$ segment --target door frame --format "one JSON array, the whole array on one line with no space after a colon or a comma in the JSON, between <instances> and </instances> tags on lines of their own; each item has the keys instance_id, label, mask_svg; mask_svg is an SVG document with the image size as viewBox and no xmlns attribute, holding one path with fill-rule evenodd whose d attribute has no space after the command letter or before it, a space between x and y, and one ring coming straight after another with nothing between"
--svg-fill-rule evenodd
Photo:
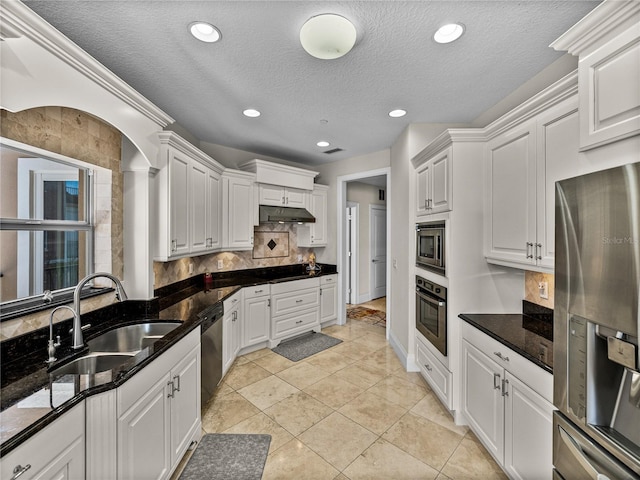
<instances>
[{"instance_id":1,"label":"door frame","mask_svg":"<svg viewBox=\"0 0 640 480\"><path fill-rule=\"evenodd\" d=\"M345 211L345 234L350 233L350 235L351 245L348 245L348 241L345 240L347 259L345 266L345 275L347 271L349 275L345 277L345 292L346 294L345 303L356 304L358 297L358 283L359 278L358 269L358 258L359 254L358 249L359 211L359 203L347 201L347 209L353 209L352 220L350 224L347 220ZM350 232L346 231L348 225L350 225ZM350 258L347 256L350 250L352 254ZM351 295L347 290L351 285Z\"/></svg>"},{"instance_id":2,"label":"door frame","mask_svg":"<svg viewBox=\"0 0 640 480\"><path fill-rule=\"evenodd\" d=\"M346 245L347 237L344 231L345 227L347 188L347 183L351 181L382 175L386 175L386 182L387 200L386 205L388 214L386 219L387 227L387 241L386 300L387 298L386 319L387 324L386 333L386 338L389 339L389 334L392 323L389 301L391 292L390 271L388 263L390 258L389 252L390 240L390 216L389 212L392 211L392 204L390 191L391 181L391 167L377 169L339 176L337 178L337 257L338 281L338 318L337 322L340 326L346 323L346 295L345 266L348 262Z\"/></svg>"},{"instance_id":3,"label":"door frame","mask_svg":"<svg viewBox=\"0 0 640 480\"><path fill-rule=\"evenodd\" d=\"M387 219L388 214L386 205L370 205L369 208L369 295L369 300L373 300L375 298L379 298L374 296L374 279L373 256L373 221L372 223L373 216L373 212L377 210L385 212L385 224ZM388 248L386 248L384 253L388 254ZM387 276L385 270L385 277ZM385 288L386 290L386 283Z\"/></svg>"}]
</instances>

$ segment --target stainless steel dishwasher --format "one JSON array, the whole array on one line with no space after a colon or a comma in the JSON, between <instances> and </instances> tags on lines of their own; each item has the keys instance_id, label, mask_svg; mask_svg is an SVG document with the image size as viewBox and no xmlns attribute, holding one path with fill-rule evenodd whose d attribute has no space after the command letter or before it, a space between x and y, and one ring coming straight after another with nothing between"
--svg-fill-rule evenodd
<instances>
[{"instance_id":1,"label":"stainless steel dishwasher","mask_svg":"<svg viewBox=\"0 0 640 480\"><path fill-rule=\"evenodd\" d=\"M222 352L223 330L223 323L222 319L224 311L222 301L209 307L198 314L201 321L201 397L202 407L211 398L216 388L222 377Z\"/></svg>"}]
</instances>

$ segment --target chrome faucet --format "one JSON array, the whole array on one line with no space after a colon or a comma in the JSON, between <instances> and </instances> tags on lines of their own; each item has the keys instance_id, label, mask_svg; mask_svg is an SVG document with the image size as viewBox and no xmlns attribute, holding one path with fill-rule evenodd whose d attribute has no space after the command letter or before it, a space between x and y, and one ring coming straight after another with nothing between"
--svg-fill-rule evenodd
<instances>
[{"instance_id":1,"label":"chrome faucet","mask_svg":"<svg viewBox=\"0 0 640 480\"><path fill-rule=\"evenodd\" d=\"M116 290L116 299L120 301L126 301L128 298L126 293L119 279L111 274L104 272L96 272L85 277L79 282L74 291L74 306L73 310L75 311L73 329L72 345L74 349L78 349L82 348L84 344L81 324L80 301L80 297L81 291L85 284L91 280L98 277L104 277L110 279L115 284Z\"/></svg>"},{"instance_id":2,"label":"chrome faucet","mask_svg":"<svg viewBox=\"0 0 640 480\"><path fill-rule=\"evenodd\" d=\"M57 336L56 340L54 343L53 334L53 321L54 315L58 310L63 309L67 309L71 311L73 315L75 324L77 316L76 311L68 305L60 305L53 309L50 314L49 320L50 334L47 351L48 351L48 359L45 361L48 363L52 363L56 361L55 354L56 348L61 344L60 340L60 336Z\"/></svg>"}]
</instances>

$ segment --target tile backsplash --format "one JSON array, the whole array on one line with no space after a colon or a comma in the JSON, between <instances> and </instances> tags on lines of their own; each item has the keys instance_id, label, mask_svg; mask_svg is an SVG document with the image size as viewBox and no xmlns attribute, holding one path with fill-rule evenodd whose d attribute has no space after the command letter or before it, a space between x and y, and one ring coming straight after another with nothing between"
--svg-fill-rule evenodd
<instances>
[{"instance_id":1,"label":"tile backsplash","mask_svg":"<svg viewBox=\"0 0 640 480\"><path fill-rule=\"evenodd\" d=\"M555 275L537 272L527 271L525 273L525 300L552 309L554 308L554 291L555 287L554 276ZM541 298L539 294L539 282L548 282L548 299Z\"/></svg>"},{"instance_id":2,"label":"tile backsplash","mask_svg":"<svg viewBox=\"0 0 640 480\"><path fill-rule=\"evenodd\" d=\"M254 228L255 245L253 251L231 251L186 258L168 262L154 262L153 267L155 280L154 285L156 289L207 271L214 272L249 269L305 263L313 249L307 248L297 248L297 230L295 225L285 224L262 224ZM288 234L288 246L276 245L272 250L264 246L273 238L277 244ZM223 261L223 268L217 268L219 259ZM189 264L193 264L193 273L189 273ZM267 256L266 250L273 254L278 256ZM271 237L270 233L276 234Z\"/></svg>"}]
</instances>

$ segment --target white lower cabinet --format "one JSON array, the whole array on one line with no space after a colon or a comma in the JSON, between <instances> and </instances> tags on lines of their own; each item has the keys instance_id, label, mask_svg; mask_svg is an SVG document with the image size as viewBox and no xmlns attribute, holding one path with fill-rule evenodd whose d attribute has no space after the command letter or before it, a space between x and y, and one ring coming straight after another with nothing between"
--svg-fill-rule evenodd
<instances>
[{"instance_id":1,"label":"white lower cabinet","mask_svg":"<svg viewBox=\"0 0 640 480\"><path fill-rule=\"evenodd\" d=\"M235 359L240 349L241 328L240 319L241 292L239 292L224 301L223 332L223 376L225 375Z\"/></svg>"},{"instance_id":2,"label":"white lower cabinet","mask_svg":"<svg viewBox=\"0 0 640 480\"><path fill-rule=\"evenodd\" d=\"M268 348L274 348L281 340L309 331L320 331L320 278L312 278L279 283L271 285L271 336Z\"/></svg>"},{"instance_id":3,"label":"white lower cabinet","mask_svg":"<svg viewBox=\"0 0 640 480\"><path fill-rule=\"evenodd\" d=\"M323 323L338 319L337 318L337 275L328 275L320 277L320 322Z\"/></svg>"},{"instance_id":4,"label":"white lower cabinet","mask_svg":"<svg viewBox=\"0 0 640 480\"><path fill-rule=\"evenodd\" d=\"M453 398L451 388L453 383L451 373L429 350L426 344L427 342L421 338L421 334L416 331L416 357L421 372L423 376L444 405L451 411L453 404Z\"/></svg>"},{"instance_id":5,"label":"white lower cabinet","mask_svg":"<svg viewBox=\"0 0 640 480\"><path fill-rule=\"evenodd\" d=\"M270 287L268 284L251 287L246 287L242 290L244 299L243 303L242 322L242 341L240 347L243 348L255 345L269 340L270 312L271 299L270 294Z\"/></svg>"},{"instance_id":6,"label":"white lower cabinet","mask_svg":"<svg viewBox=\"0 0 640 480\"><path fill-rule=\"evenodd\" d=\"M462 356L463 391L462 400L462 411L474 433L512 479L552 479L552 415L554 408L551 402L553 380L552 375L468 324L463 324Z\"/></svg>"},{"instance_id":7,"label":"white lower cabinet","mask_svg":"<svg viewBox=\"0 0 640 480\"><path fill-rule=\"evenodd\" d=\"M199 440L201 432L200 405L200 330L196 329L145 368L117 390L117 472L119 480L156 479L168 478L192 442Z\"/></svg>"},{"instance_id":8,"label":"white lower cabinet","mask_svg":"<svg viewBox=\"0 0 640 480\"><path fill-rule=\"evenodd\" d=\"M25 480L37 479L42 480L73 480L85 478L85 406L82 402L16 448L0 459L0 478L8 480L14 478Z\"/></svg>"}]
</instances>

